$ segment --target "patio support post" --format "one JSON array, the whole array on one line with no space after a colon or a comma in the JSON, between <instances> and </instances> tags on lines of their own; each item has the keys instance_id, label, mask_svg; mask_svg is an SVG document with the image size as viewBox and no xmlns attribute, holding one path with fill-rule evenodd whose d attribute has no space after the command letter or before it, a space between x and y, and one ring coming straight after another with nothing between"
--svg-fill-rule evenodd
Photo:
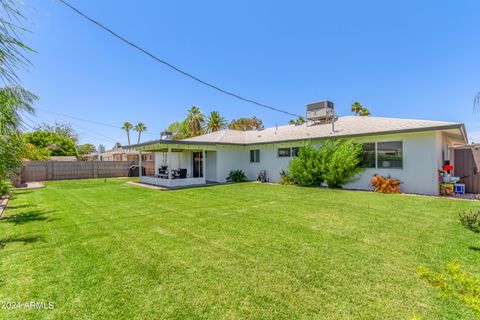
<instances>
[{"instance_id":1,"label":"patio support post","mask_svg":"<svg viewBox=\"0 0 480 320\"><path fill-rule=\"evenodd\" d=\"M206 151L204 150L202 150L202 160L203 158L202 165L202 170L204 183L206 183Z\"/></svg>"},{"instance_id":2,"label":"patio support post","mask_svg":"<svg viewBox=\"0 0 480 320\"><path fill-rule=\"evenodd\" d=\"M143 152L139 151L139 178L143 177L142 176L142 153Z\"/></svg>"},{"instance_id":3,"label":"patio support post","mask_svg":"<svg viewBox=\"0 0 480 320\"><path fill-rule=\"evenodd\" d=\"M170 186L171 180L172 169L171 152L171 147L168 147L167 158L167 171L169 183Z\"/></svg>"}]
</instances>

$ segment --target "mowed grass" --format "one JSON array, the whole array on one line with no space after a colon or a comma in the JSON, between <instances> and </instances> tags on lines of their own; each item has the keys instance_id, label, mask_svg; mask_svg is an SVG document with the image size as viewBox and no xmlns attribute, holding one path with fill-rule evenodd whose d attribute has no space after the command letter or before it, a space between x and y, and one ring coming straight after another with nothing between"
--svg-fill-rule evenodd
<instances>
[{"instance_id":1,"label":"mowed grass","mask_svg":"<svg viewBox=\"0 0 480 320\"><path fill-rule=\"evenodd\" d=\"M1 319L124 319L199 318L228 319L248 318L393 319L472 319L476 316L457 299L440 297L439 291L417 276L415 271L421 265L438 272L448 261L458 261L470 273L480 276L480 237L464 229L458 221L458 212L480 206L474 202L401 195L388 195L360 192L249 183L170 191L160 191L129 185L126 179L92 180L49 182L44 189L20 191L10 203L0 224L0 302L17 301L55 302L54 310L0 310Z\"/></svg>"}]
</instances>

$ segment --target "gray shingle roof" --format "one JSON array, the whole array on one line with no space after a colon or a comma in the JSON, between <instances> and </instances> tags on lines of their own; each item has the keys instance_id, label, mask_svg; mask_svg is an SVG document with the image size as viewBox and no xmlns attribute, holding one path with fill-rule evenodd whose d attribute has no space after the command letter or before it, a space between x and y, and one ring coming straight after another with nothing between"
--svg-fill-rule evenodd
<instances>
[{"instance_id":1,"label":"gray shingle roof","mask_svg":"<svg viewBox=\"0 0 480 320\"><path fill-rule=\"evenodd\" d=\"M437 121L372 117L346 116L344 117L339 117L335 124L335 132L332 131L332 124L317 124L287 125L268 128L257 131L240 131L227 129L195 137L182 140L183 141L237 144L246 144L267 143L285 141L294 141L312 139L317 139L335 137L393 133L409 131L420 131L453 128L457 127L460 128L464 125L460 123Z\"/></svg>"}]
</instances>

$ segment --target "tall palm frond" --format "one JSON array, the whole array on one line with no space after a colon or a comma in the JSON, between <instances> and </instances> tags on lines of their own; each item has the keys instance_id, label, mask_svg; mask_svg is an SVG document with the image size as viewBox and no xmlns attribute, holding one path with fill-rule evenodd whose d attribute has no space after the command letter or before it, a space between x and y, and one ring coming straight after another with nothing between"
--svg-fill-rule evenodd
<instances>
[{"instance_id":1,"label":"tall palm frond","mask_svg":"<svg viewBox=\"0 0 480 320\"><path fill-rule=\"evenodd\" d=\"M354 102L351 106L351 111L356 114L354 115L359 115L359 114L363 107L359 102Z\"/></svg>"},{"instance_id":2,"label":"tall palm frond","mask_svg":"<svg viewBox=\"0 0 480 320\"><path fill-rule=\"evenodd\" d=\"M189 110L186 119L188 126L189 131L191 136L197 136L201 134L202 134L204 124L205 120L205 116L204 115L198 107L194 106L192 106Z\"/></svg>"},{"instance_id":3,"label":"tall palm frond","mask_svg":"<svg viewBox=\"0 0 480 320\"><path fill-rule=\"evenodd\" d=\"M206 121L206 125L205 130L207 133L211 132L215 132L224 129L227 125L228 124L227 120L223 117L222 117L218 111L212 111L209 115Z\"/></svg>"},{"instance_id":4,"label":"tall palm frond","mask_svg":"<svg viewBox=\"0 0 480 320\"><path fill-rule=\"evenodd\" d=\"M21 112L34 113L33 103L39 98L29 91L16 85L12 85L0 89L0 127L4 130L16 130L18 131L21 126Z\"/></svg>"},{"instance_id":5,"label":"tall palm frond","mask_svg":"<svg viewBox=\"0 0 480 320\"><path fill-rule=\"evenodd\" d=\"M22 34L28 31L22 25L29 23L28 19L22 14L18 7L18 5L22 3L21 1L7 0L0 0L0 79L5 83L18 83L19 79L15 71L19 70L26 69L30 62L26 55L29 52L35 52L34 50L23 43L20 38Z\"/></svg>"},{"instance_id":6,"label":"tall palm frond","mask_svg":"<svg viewBox=\"0 0 480 320\"><path fill-rule=\"evenodd\" d=\"M129 133L132 128L133 130L133 125L129 122L124 122L123 126L122 127L122 128L127 134L128 145L130 145L130 137Z\"/></svg>"},{"instance_id":7,"label":"tall palm frond","mask_svg":"<svg viewBox=\"0 0 480 320\"><path fill-rule=\"evenodd\" d=\"M140 122L134 126L134 130L138 132L138 142L137 142L139 145L141 137L141 133L147 130L147 127L141 122Z\"/></svg>"}]
</instances>

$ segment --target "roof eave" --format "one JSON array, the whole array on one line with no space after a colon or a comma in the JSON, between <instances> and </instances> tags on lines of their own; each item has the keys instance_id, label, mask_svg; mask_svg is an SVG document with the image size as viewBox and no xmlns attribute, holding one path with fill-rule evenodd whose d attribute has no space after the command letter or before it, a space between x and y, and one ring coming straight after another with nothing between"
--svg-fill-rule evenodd
<instances>
[{"instance_id":1,"label":"roof eave","mask_svg":"<svg viewBox=\"0 0 480 320\"><path fill-rule=\"evenodd\" d=\"M404 129L385 131L381 131L364 133L328 136L307 137L299 139L287 139L270 141L246 143L219 142L213 141L197 141L175 140L155 140L128 146L121 146L125 149L138 150L148 146L159 146L163 145L167 147L170 145L182 145L215 146L219 145L234 146L248 146L292 142L298 142L312 140L319 140L339 138L351 138L369 136L386 135L393 134L408 133L423 132L444 130L453 129L459 129L466 143L468 143L467 135L464 124L459 123L440 126L422 128ZM149 150L141 150L145 152Z\"/></svg>"}]
</instances>

